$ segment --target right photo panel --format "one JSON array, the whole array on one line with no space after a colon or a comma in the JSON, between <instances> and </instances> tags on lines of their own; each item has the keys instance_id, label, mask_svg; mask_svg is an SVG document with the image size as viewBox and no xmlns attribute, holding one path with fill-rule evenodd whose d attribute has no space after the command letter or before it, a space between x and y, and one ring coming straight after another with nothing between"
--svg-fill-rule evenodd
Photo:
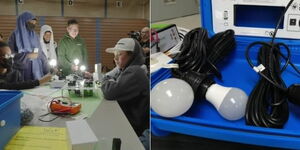
<instances>
[{"instance_id":1,"label":"right photo panel","mask_svg":"<svg viewBox=\"0 0 300 150\"><path fill-rule=\"evenodd\" d=\"M151 0L150 47L150 84L151 150L164 150L239 149L300 149L300 130L298 126L300 122L300 52L300 0L162 0Z\"/></svg>"}]
</instances>

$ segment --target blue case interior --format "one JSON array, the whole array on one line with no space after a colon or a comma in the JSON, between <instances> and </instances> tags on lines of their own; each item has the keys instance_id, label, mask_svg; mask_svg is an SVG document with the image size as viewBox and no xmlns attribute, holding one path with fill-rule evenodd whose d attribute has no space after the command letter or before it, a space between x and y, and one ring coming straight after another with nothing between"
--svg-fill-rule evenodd
<instances>
[{"instance_id":1,"label":"blue case interior","mask_svg":"<svg viewBox=\"0 0 300 150\"><path fill-rule=\"evenodd\" d=\"M152 133L158 136L166 135L170 132L175 132L183 134L191 135L227 141L258 145L267 146L287 148L300 148L300 106L289 103L289 109L290 113L289 118L283 129L278 129L249 126L245 124L245 120L244 118L237 121L229 121L222 118L211 104L205 100L194 100L196 101L188 112L181 116L174 118L164 118L152 111L151 112L152 120L151 118ZM229 87L237 87L245 91L249 95L259 79L259 75L249 66L245 58L245 48L251 43L255 41L270 41L271 38L236 36L237 46L234 52L224 59L224 61L218 66L221 71L223 77L222 80L214 80L221 85ZM202 27L206 28L211 36L215 34L212 27L212 19L211 0L201 0ZM299 50L300 44L300 40L276 39L275 42L282 42L288 45L291 50L292 57L291 60L297 67L300 67L300 54ZM300 75L289 66L282 75L283 78L287 86L296 83L300 83ZM151 88L153 88L158 82L171 77L171 72L167 69L161 69L151 75ZM253 60L255 62L258 50L258 47L253 47L250 53L250 56Z\"/></svg>"},{"instance_id":2,"label":"blue case interior","mask_svg":"<svg viewBox=\"0 0 300 150\"><path fill-rule=\"evenodd\" d=\"M5 126L1 127L0 128L0 149L4 149L5 146L20 128L20 111L21 113L20 106L20 98L24 95L19 91L0 91L0 121L4 121L3 120L6 122Z\"/></svg>"}]
</instances>

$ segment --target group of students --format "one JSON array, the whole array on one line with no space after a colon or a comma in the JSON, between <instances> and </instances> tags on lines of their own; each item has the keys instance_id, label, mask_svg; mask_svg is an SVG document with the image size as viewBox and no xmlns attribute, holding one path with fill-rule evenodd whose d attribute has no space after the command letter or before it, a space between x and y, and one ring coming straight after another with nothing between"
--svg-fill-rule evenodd
<instances>
[{"instance_id":1,"label":"group of students","mask_svg":"<svg viewBox=\"0 0 300 150\"><path fill-rule=\"evenodd\" d=\"M18 16L17 21L16 28L9 38L7 43L3 41L3 35L0 36L0 89L26 89L35 87L48 82L51 78L49 62L52 59L57 59L60 73L64 77L72 73L76 69L73 60L78 58L82 65L87 65L87 52L85 42L79 35L79 26L77 21L73 19L68 21L67 26L67 32L57 45L54 40L52 28L48 25L41 26L40 37L34 32L37 22L36 16L29 12L25 12ZM102 84L101 88L106 100L117 100L124 113L133 127L138 136L142 135L142 132L149 127L149 78L147 74L147 68L144 64L145 60L143 49L137 40L130 38L122 38L117 43L114 48L107 48L106 52L115 54L114 60L116 67L105 75L101 82Z\"/></svg>"},{"instance_id":2,"label":"group of students","mask_svg":"<svg viewBox=\"0 0 300 150\"><path fill-rule=\"evenodd\" d=\"M51 26L45 25L41 27L40 37L36 34L35 29L37 25L37 19L31 12L23 12L17 19L16 29L13 31L6 44L3 40L3 36L0 40L0 54L1 52L0 61L0 65L1 75L0 79L2 84L0 84L1 88L10 89L24 89L33 87L39 85L37 81L41 84L51 79L49 61L53 59L58 61L58 66L59 67L63 78L68 75L74 70L73 59L79 59L82 65L87 65L87 52L85 44L82 38L78 35L79 31L79 26L77 21L73 19L68 21L67 28L67 32L57 45L54 39L53 32ZM6 83L15 83L8 86ZM9 69L3 67L6 66L7 68L9 64ZM30 81L30 85L26 84ZM22 85L18 87L18 83ZM12 72L9 70L15 70Z\"/></svg>"}]
</instances>

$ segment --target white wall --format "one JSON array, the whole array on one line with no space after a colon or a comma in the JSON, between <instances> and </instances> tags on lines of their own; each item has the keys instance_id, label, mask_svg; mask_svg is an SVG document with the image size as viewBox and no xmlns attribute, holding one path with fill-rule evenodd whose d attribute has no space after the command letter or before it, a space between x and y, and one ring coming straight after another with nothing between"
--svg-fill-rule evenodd
<instances>
[{"instance_id":1,"label":"white wall","mask_svg":"<svg viewBox=\"0 0 300 150\"><path fill-rule=\"evenodd\" d=\"M116 0L107 0L107 18L134 18L149 19L149 0L117 0L122 2L124 7L116 8ZM68 0L64 0L64 8L63 10L64 16L72 17L76 16L77 17L98 17L105 18L105 0L74 0L73 6L68 6ZM18 4L17 6L19 14L25 11L29 11L33 12L37 16L61 16L62 14L61 0L24 0L24 4ZM0 0L0 15L16 15L16 7L15 0Z\"/></svg>"}]
</instances>

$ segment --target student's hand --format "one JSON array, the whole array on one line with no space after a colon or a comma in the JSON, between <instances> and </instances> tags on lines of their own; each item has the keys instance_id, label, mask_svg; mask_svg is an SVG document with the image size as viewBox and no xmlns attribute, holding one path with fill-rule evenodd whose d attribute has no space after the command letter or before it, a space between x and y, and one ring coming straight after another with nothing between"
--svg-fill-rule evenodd
<instances>
[{"instance_id":1,"label":"student's hand","mask_svg":"<svg viewBox=\"0 0 300 150\"><path fill-rule=\"evenodd\" d=\"M146 54L150 52L150 48L147 47L143 48L144 55L145 54Z\"/></svg>"},{"instance_id":2,"label":"student's hand","mask_svg":"<svg viewBox=\"0 0 300 150\"><path fill-rule=\"evenodd\" d=\"M5 74L7 72L7 68L0 68L0 74Z\"/></svg>"},{"instance_id":3,"label":"student's hand","mask_svg":"<svg viewBox=\"0 0 300 150\"><path fill-rule=\"evenodd\" d=\"M92 74L88 72L84 72L84 77L87 78L92 78L93 75Z\"/></svg>"},{"instance_id":4,"label":"student's hand","mask_svg":"<svg viewBox=\"0 0 300 150\"><path fill-rule=\"evenodd\" d=\"M51 74L48 74L46 75L39 80L40 85L42 85L46 83L51 80L52 76Z\"/></svg>"},{"instance_id":5,"label":"student's hand","mask_svg":"<svg viewBox=\"0 0 300 150\"><path fill-rule=\"evenodd\" d=\"M58 73L58 69L56 68L51 68L50 71L51 74L54 75Z\"/></svg>"},{"instance_id":6,"label":"student's hand","mask_svg":"<svg viewBox=\"0 0 300 150\"><path fill-rule=\"evenodd\" d=\"M29 53L28 52L27 57L31 59L36 59L38 57L38 53Z\"/></svg>"},{"instance_id":7,"label":"student's hand","mask_svg":"<svg viewBox=\"0 0 300 150\"><path fill-rule=\"evenodd\" d=\"M78 71L79 70L79 66L73 65L71 67L72 71Z\"/></svg>"}]
</instances>

